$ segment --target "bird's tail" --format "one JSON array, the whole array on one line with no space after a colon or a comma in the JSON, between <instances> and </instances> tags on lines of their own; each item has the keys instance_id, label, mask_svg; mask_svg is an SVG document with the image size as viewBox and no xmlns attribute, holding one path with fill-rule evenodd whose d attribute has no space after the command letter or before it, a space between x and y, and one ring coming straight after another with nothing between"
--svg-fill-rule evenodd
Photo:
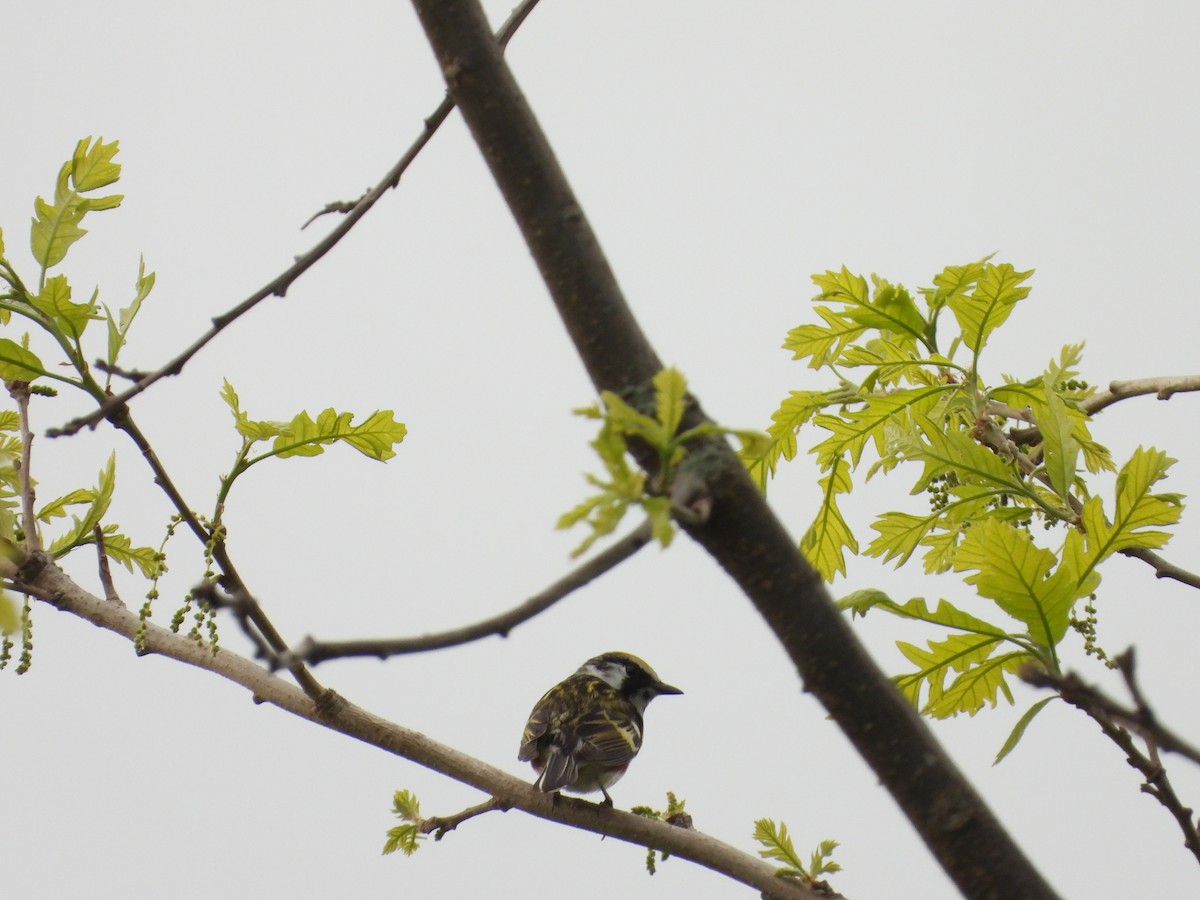
<instances>
[{"instance_id":1,"label":"bird's tail","mask_svg":"<svg viewBox=\"0 0 1200 900\"><path fill-rule=\"evenodd\" d=\"M570 754L565 752L560 748L552 746L548 753L545 766L537 783L541 791L550 792L559 790L575 782L578 774L577 764Z\"/></svg>"}]
</instances>

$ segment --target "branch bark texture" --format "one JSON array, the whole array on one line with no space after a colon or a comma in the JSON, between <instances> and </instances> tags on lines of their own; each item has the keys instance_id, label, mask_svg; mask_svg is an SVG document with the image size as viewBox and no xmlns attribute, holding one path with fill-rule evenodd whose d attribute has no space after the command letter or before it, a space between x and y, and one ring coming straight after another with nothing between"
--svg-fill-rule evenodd
<instances>
[{"instance_id":1,"label":"branch bark texture","mask_svg":"<svg viewBox=\"0 0 1200 900\"><path fill-rule=\"evenodd\" d=\"M688 530L730 574L756 606L796 666L805 685L821 701L880 778L963 894L972 898L1048 898L1057 896L946 755L918 716L869 657L794 544L725 444L712 442L703 473L712 491L713 513L709 523ZM524 236L563 321L596 388L618 392L648 383L662 365L623 298L607 261L534 116L505 62L477 0L412 0L449 87ZM704 417L697 404L682 427L695 425Z\"/></svg>"},{"instance_id":2,"label":"branch bark texture","mask_svg":"<svg viewBox=\"0 0 1200 900\"><path fill-rule=\"evenodd\" d=\"M615 838L639 846L650 846L701 865L755 888L771 900L818 900L821 895L802 885L776 876L774 866L708 835L584 801L546 794L523 780L421 734L373 714L328 690L315 700L298 687L273 674L254 661L222 648L215 655L210 648L152 623L142 623L137 614L121 604L108 602L82 589L42 552L22 565L16 590L25 590L56 607L134 642L140 628L144 628L142 643L146 653L154 653L212 672L250 691L256 703L266 703L446 775L491 795L503 807L519 809L535 816Z\"/></svg>"}]
</instances>

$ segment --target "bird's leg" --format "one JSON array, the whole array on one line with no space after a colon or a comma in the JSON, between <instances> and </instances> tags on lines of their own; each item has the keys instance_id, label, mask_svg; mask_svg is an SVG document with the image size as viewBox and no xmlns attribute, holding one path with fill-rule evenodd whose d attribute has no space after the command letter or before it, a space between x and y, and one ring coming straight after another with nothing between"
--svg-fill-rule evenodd
<instances>
[{"instance_id":1,"label":"bird's leg","mask_svg":"<svg viewBox=\"0 0 1200 900\"><path fill-rule=\"evenodd\" d=\"M614 805L612 799L605 788L603 787L600 788L604 798L603 805L608 808L613 808Z\"/></svg>"}]
</instances>

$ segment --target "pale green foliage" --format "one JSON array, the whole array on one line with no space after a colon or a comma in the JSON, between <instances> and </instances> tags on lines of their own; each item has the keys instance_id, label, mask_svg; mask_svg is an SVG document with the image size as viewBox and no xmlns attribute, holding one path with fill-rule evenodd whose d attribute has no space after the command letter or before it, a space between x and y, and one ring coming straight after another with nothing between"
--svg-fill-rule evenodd
<instances>
[{"instance_id":1,"label":"pale green foliage","mask_svg":"<svg viewBox=\"0 0 1200 900\"><path fill-rule=\"evenodd\" d=\"M115 365L120 351L126 341L128 331L142 304L149 294L155 284L156 276L154 272L146 273L144 258L139 260L138 276L135 283L135 295L130 305L119 310L115 319L109 307L104 306L108 336L106 361L110 367Z\"/></svg>"},{"instance_id":2,"label":"pale green foliage","mask_svg":"<svg viewBox=\"0 0 1200 900\"><path fill-rule=\"evenodd\" d=\"M665 810L656 810L652 807L642 805L631 808L630 813L683 828L692 828L691 816L685 810L686 801L679 800L673 792L667 791L667 806ZM646 866L648 874L652 875L656 874L658 860L665 861L671 856L668 851L659 851L652 847L647 847Z\"/></svg>"},{"instance_id":3,"label":"pale green foliage","mask_svg":"<svg viewBox=\"0 0 1200 900\"><path fill-rule=\"evenodd\" d=\"M957 608L946 600L941 600L935 609L930 610L924 598L914 598L900 605L881 591L869 589L855 592L841 599L838 605L862 617L873 609L881 609L899 617L925 622L954 630L946 640L927 642L927 649L898 641L899 649L917 669L894 679L902 692L926 713L941 718L965 711L973 715L986 703L995 704L999 692L1012 701L1005 676L1023 664L1037 659L1029 640ZM924 705L920 704L923 689L925 693Z\"/></svg>"},{"instance_id":4,"label":"pale green foliage","mask_svg":"<svg viewBox=\"0 0 1200 900\"><path fill-rule=\"evenodd\" d=\"M155 285L155 276L140 259L131 301L116 311L99 302L96 289L87 302L77 302L66 274L47 275L87 231L80 225L89 212L116 208L122 195L86 196L117 181L122 167L113 161L119 145L85 137L59 171L52 200L37 197L29 247L40 268L36 289L28 288L7 256L0 234L0 324L9 324L16 315L49 337L63 357L46 363L30 349L29 335L0 338L0 378L9 384L47 378L83 391L96 403L103 403L110 394L111 370L102 383L94 376L90 362L97 354L83 345L90 322L104 320L104 369L115 369L132 325ZM31 522L21 522L18 499L22 487L13 463L21 454L20 436L0 433L0 552L17 546L23 530L69 524L49 545L49 552L57 559L80 547L102 542L105 555L151 580L150 600L157 595L157 578L166 570L163 551L136 545L112 523L105 521L115 488L115 456L110 457L94 488L75 488L44 504ZM352 413L326 409L313 417L302 411L285 422L252 421L240 410L234 389L226 383L222 396L232 408L243 444L232 471L223 479L212 519L195 518L210 535L204 551L210 579L215 546L225 538L222 514L230 485L248 467L270 457L313 456L323 453L327 444L342 443L373 459L384 461L395 455L394 446L405 437L405 426L395 421L391 411L376 411L357 424ZM192 634L207 626L214 646L212 610L196 609ZM0 411L0 432L17 431L19 417L11 410ZM9 602L0 600L0 621L9 625ZM172 625L179 628L191 605L185 605ZM142 610L143 619L149 615L149 603ZM39 384L34 393L47 393Z\"/></svg>"},{"instance_id":5,"label":"pale green foliage","mask_svg":"<svg viewBox=\"0 0 1200 900\"><path fill-rule=\"evenodd\" d=\"M822 841L810 856L809 864L805 865L791 840L786 823L780 822L777 826L774 821L764 818L756 821L753 838L765 847L758 852L764 858L778 861L784 864L777 869L777 874L783 877L798 878L813 884L823 875L841 871L842 867L831 857L839 842L831 840Z\"/></svg>"},{"instance_id":6,"label":"pale green foliage","mask_svg":"<svg viewBox=\"0 0 1200 900\"><path fill-rule=\"evenodd\" d=\"M48 374L37 355L33 353L23 346L7 338L0 338L0 378L6 382L19 381L31 382L37 378Z\"/></svg>"},{"instance_id":7,"label":"pale green foliage","mask_svg":"<svg viewBox=\"0 0 1200 900\"><path fill-rule=\"evenodd\" d=\"M421 821L418 799L406 789L394 792L392 813L402 820L402 824L389 828L387 839L382 851L383 855L388 855L398 851L409 857L419 848L419 842L425 838L419 827Z\"/></svg>"},{"instance_id":8,"label":"pale green foliage","mask_svg":"<svg viewBox=\"0 0 1200 900\"><path fill-rule=\"evenodd\" d=\"M975 587L981 596L994 600L1001 609L1024 624L1036 645L1052 650L1067 632L1069 613L1076 600L1093 592L1099 582L1099 575L1091 570L1083 578L1071 563L1077 554L1075 545L1083 539L1078 531L1069 531L1061 565L1056 567L1059 558L1048 549L1036 547L1027 533L994 519L983 519L969 530L959 547L954 564L954 570L972 572L963 579Z\"/></svg>"},{"instance_id":9,"label":"pale green foliage","mask_svg":"<svg viewBox=\"0 0 1200 900\"><path fill-rule=\"evenodd\" d=\"M1182 495L1177 493L1151 493L1150 488L1159 480L1166 477L1167 469L1176 461L1158 450L1139 447L1118 475L1113 517L1109 523L1098 497L1092 497L1085 503L1081 517L1089 554L1097 562L1115 552L1131 547L1161 548L1171 535L1161 527L1177 523L1182 511Z\"/></svg>"},{"instance_id":10,"label":"pale green foliage","mask_svg":"<svg viewBox=\"0 0 1200 900\"><path fill-rule=\"evenodd\" d=\"M774 414L765 439L758 441L750 448L743 448L741 456L747 461L749 472L761 489L765 491L768 479L774 475L780 459L791 461L797 453L796 432L822 409L841 399L850 399L854 396L841 391L793 391Z\"/></svg>"},{"instance_id":11,"label":"pale green foliage","mask_svg":"<svg viewBox=\"0 0 1200 900\"><path fill-rule=\"evenodd\" d=\"M95 528L108 510L115 485L115 453L109 455L105 468L100 471L97 485L91 489L77 489L47 504L38 518L48 521L57 515L68 515L65 511L69 506L87 505L82 516L72 516L73 526L50 544L49 552L57 558L93 538Z\"/></svg>"},{"instance_id":12,"label":"pale green foliage","mask_svg":"<svg viewBox=\"0 0 1200 900\"><path fill-rule=\"evenodd\" d=\"M0 247L0 309L0 324L7 324L13 314L20 315L48 334L60 347L75 375L60 375L57 366L47 366L29 349L27 337L19 343L8 338L0 338L0 380L29 382L39 378L48 378L77 387L101 401L107 387L94 379L81 341L91 320L108 319L106 363L115 365L129 326L154 284L154 273L145 273L144 261L140 264L134 301L114 319L107 307L98 303L98 289L85 304L73 300L73 289L64 273L47 277L47 271L62 262L72 245L88 232L79 225L88 212L117 208L123 196L83 197L118 180L121 167L113 161L119 145L89 138L80 139L71 160L62 165L56 183L52 203L38 196L30 236L30 249L40 268L36 290L28 289Z\"/></svg>"},{"instance_id":13,"label":"pale green foliage","mask_svg":"<svg viewBox=\"0 0 1200 900\"><path fill-rule=\"evenodd\" d=\"M36 215L31 228L31 246L34 257L41 266L40 284L44 282L46 270L61 262L72 244L87 233L79 224L88 212L116 208L123 198L120 194L88 199L82 195L113 183L119 179L121 165L111 162L118 150L118 142L104 144L102 138L93 143L90 137L79 141L72 158L61 168L56 183L53 203L49 203L39 196L35 202Z\"/></svg>"},{"instance_id":14,"label":"pale green foliage","mask_svg":"<svg viewBox=\"0 0 1200 900\"><path fill-rule=\"evenodd\" d=\"M960 325L962 342L978 356L993 331L1007 320L1015 304L1029 294L1030 288L1022 284L1034 271L1017 272L1010 264L993 265L989 263L975 264L978 268L963 267L952 275L953 287L946 297L946 302ZM974 283L974 290L961 289Z\"/></svg>"},{"instance_id":15,"label":"pale green foliage","mask_svg":"<svg viewBox=\"0 0 1200 900\"><path fill-rule=\"evenodd\" d=\"M115 523L101 524L110 504L116 481L116 459L113 453L99 474L97 485L89 489L77 489L51 501L36 512L37 520L49 524L56 518L71 518L72 526L50 544L48 552L58 560L76 548L97 543L95 529L100 526L105 554L131 571L135 568L147 579L155 579L164 569L162 554L150 547L134 547L129 537L121 533ZM74 506L85 506L82 515L74 515L67 511Z\"/></svg>"},{"instance_id":16,"label":"pale green foliage","mask_svg":"<svg viewBox=\"0 0 1200 900\"><path fill-rule=\"evenodd\" d=\"M1055 694L1035 702L1024 712L997 754L992 765L998 764L1016 747L1032 720L1051 702L1058 698Z\"/></svg>"},{"instance_id":17,"label":"pale green foliage","mask_svg":"<svg viewBox=\"0 0 1200 900\"><path fill-rule=\"evenodd\" d=\"M631 506L640 506L651 522L653 536L664 548L673 539L674 531L669 493L672 482L687 453L687 444L703 436L729 434L738 437L746 454L754 455L766 444L766 437L757 431L725 428L707 422L679 433L688 402L685 378L675 368L667 368L653 376L652 415L642 411L613 392L602 391L600 404L575 410L576 414L601 421L600 432L591 444L605 467L608 480L592 475L584 476L600 492L589 497L558 519L556 528L565 529L582 522L590 526L592 532L572 552L572 557L584 553L597 540L613 531ZM626 455L628 438L641 441L658 454L658 471L653 484L648 485L641 471L630 465Z\"/></svg>"},{"instance_id":18,"label":"pale green foliage","mask_svg":"<svg viewBox=\"0 0 1200 900\"><path fill-rule=\"evenodd\" d=\"M840 572L845 575L845 559L843 550L847 549L856 554L858 550L858 544L837 505L837 495L848 492L852 486L849 474L849 465L840 457L833 460L826 475L820 479L819 484L822 489L823 501L816 518L812 525L802 538L800 549L820 572Z\"/></svg>"},{"instance_id":19,"label":"pale green foliage","mask_svg":"<svg viewBox=\"0 0 1200 900\"><path fill-rule=\"evenodd\" d=\"M985 260L943 269L914 299L903 287L874 276L869 281L844 269L815 276L818 324L803 324L791 330L783 347L834 378L832 390L792 392L772 417L768 443L742 454L750 473L763 488L781 461L795 458L801 427L820 429L808 444L820 470L821 504L799 547L826 580L846 572L846 555L859 553L859 542L839 506L865 456L873 457L867 477L916 463L912 492L929 494L930 512L888 510L877 515L865 554L902 565L920 553L926 573L956 572L991 608L976 616L942 600L932 610L922 597L900 604L878 591L859 591L841 602L859 616L874 608L948 629L948 634L921 647L900 641L899 650L915 669L895 679L903 692L927 714L938 717L974 712L1003 698L1013 702L1008 679L1027 665L1059 671L1059 646L1076 622L1075 610L1100 584L1099 564L1121 549L1162 547L1182 509L1181 495L1152 491L1173 461L1158 450L1139 448L1118 472L1113 500L1087 478L1116 468L1108 450L1093 440L1081 404L1093 391L1076 379L1083 345L1068 345L1035 377L989 379L979 367L989 341L1029 293L1030 272ZM1009 753L1043 703L1022 717L999 756ZM1033 521L1055 530L1045 542L1032 539ZM949 331L949 350L941 351L942 331ZM998 611L1005 625L988 622Z\"/></svg>"},{"instance_id":20,"label":"pale green foliage","mask_svg":"<svg viewBox=\"0 0 1200 900\"><path fill-rule=\"evenodd\" d=\"M605 420L597 437L590 443L607 470L607 481L591 474L585 476L590 485L599 489L599 493L590 496L558 519L556 527L563 530L585 521L592 531L572 552L572 556L578 556L587 551L595 541L615 530L630 504L644 504L648 498L644 494L645 477L641 472L630 465L626 457L626 444L623 434L609 421ZM646 513L654 516L656 528L662 519L661 504L657 505ZM673 532L668 518L667 529L660 538L664 545L669 543ZM590 417L602 418L598 408L593 407L579 412Z\"/></svg>"},{"instance_id":21,"label":"pale green foliage","mask_svg":"<svg viewBox=\"0 0 1200 900\"><path fill-rule=\"evenodd\" d=\"M4 432L16 432L19 426L16 411L2 411L0 415L0 537L10 537L16 530L16 521L14 513L19 504L20 478L15 464L21 453L21 443L19 437ZM0 555L5 547L0 541Z\"/></svg>"},{"instance_id":22,"label":"pale green foliage","mask_svg":"<svg viewBox=\"0 0 1200 900\"><path fill-rule=\"evenodd\" d=\"M1139 448L1117 477L1114 524L1104 519L1102 498L1095 496L1086 501L1081 518L1083 529L1069 529L1058 552L1036 546L1029 534L999 518L982 517L969 529L953 554L953 569L965 573L964 580L1021 626L1015 630L996 625L958 609L943 599L932 612L922 597L900 605L878 590L857 591L838 602L858 616L874 608L954 630L944 641L928 640L926 649L898 641L898 648L917 669L896 678L898 686L922 711L939 718L965 712L972 715L986 703L994 706L1000 694L1013 701L1006 678L1028 664L1059 670L1058 647L1067 633L1077 601L1093 594L1101 583L1097 567L1112 554L1128 546L1158 546L1168 535L1158 527L1175 523L1181 509L1178 495L1149 493L1153 484L1163 477L1172 461L1158 451ZM999 758L1011 750L1040 706L1021 720ZM901 536L910 546L915 526ZM890 514L894 524L901 514Z\"/></svg>"},{"instance_id":23,"label":"pale green foliage","mask_svg":"<svg viewBox=\"0 0 1200 900\"><path fill-rule=\"evenodd\" d=\"M218 505L223 503L233 482L250 467L269 458L308 457L322 454L328 444L344 443L372 459L385 461L395 456L394 446L403 440L407 433L405 425L394 420L394 413L390 410L375 411L359 424L353 424L354 413L338 412L331 408L321 411L315 420L304 410L285 421L251 420L241 408L239 397L230 382L225 379L220 395L234 415L235 427L244 440L229 474L222 478L222 486L218 499ZM257 444L271 441L270 447L252 455Z\"/></svg>"},{"instance_id":24,"label":"pale green foliage","mask_svg":"<svg viewBox=\"0 0 1200 900\"><path fill-rule=\"evenodd\" d=\"M15 633L20 627L20 610L18 605L7 591L0 589L0 633L9 634Z\"/></svg>"}]
</instances>

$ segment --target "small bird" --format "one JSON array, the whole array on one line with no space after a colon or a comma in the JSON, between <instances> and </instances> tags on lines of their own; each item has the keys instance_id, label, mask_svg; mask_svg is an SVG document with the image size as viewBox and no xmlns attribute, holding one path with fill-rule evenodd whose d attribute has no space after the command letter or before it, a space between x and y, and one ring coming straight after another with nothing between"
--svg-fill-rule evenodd
<instances>
[{"instance_id":1,"label":"small bird","mask_svg":"<svg viewBox=\"0 0 1200 900\"><path fill-rule=\"evenodd\" d=\"M566 790L575 793L602 792L606 806L613 806L607 790L621 778L641 747L643 738L643 717L646 706L656 695L682 695L682 690L660 681L656 673L640 658L624 652L609 652L588 660L576 672L550 689L534 706L522 737L518 760L530 762L539 774L535 784L544 792Z\"/></svg>"}]
</instances>

